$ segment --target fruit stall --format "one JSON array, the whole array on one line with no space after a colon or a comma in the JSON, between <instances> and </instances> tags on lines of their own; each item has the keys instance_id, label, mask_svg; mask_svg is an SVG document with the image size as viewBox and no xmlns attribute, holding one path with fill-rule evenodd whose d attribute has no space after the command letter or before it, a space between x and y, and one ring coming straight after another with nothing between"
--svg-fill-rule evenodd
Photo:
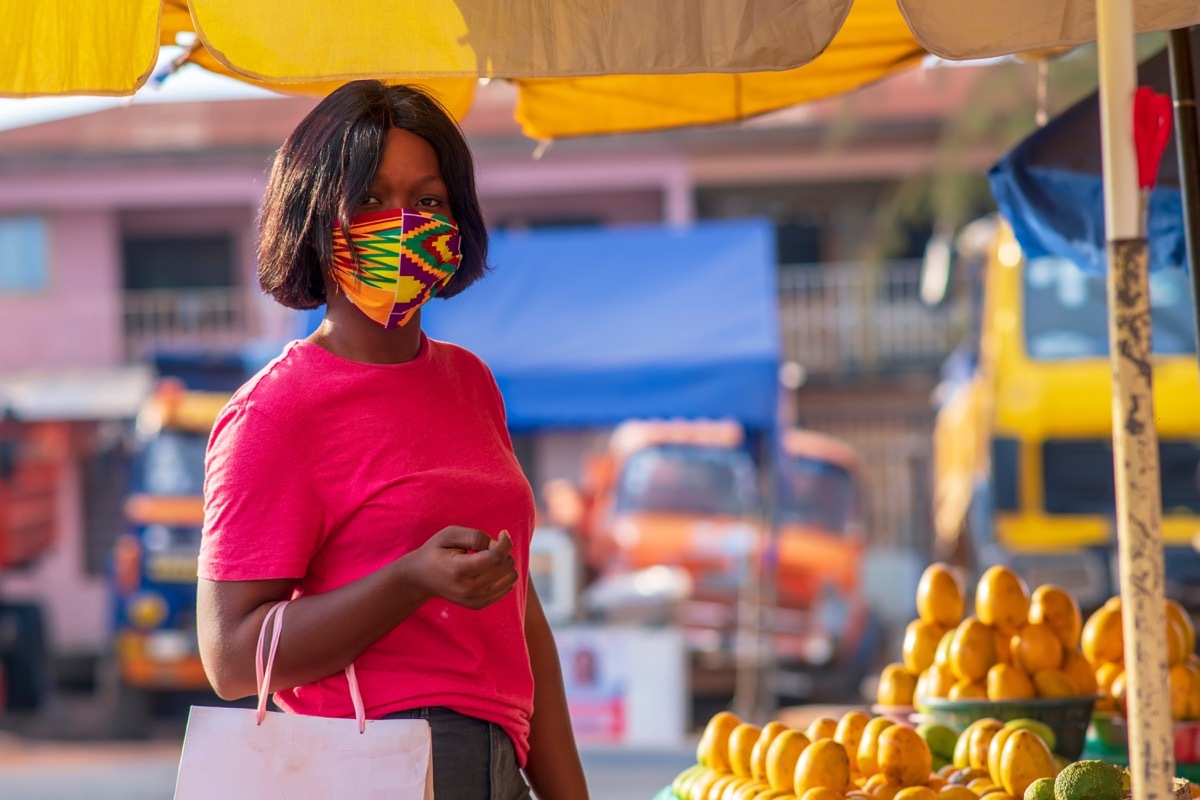
<instances>
[{"instance_id":1,"label":"fruit stall","mask_svg":"<svg viewBox=\"0 0 1200 800\"><path fill-rule=\"evenodd\" d=\"M1121 598L1116 596L1085 618L1072 594L1052 584L1029 589L1021 578L1005 567L991 567L978 580L969 614L968 596L957 573L945 564L932 564L921 577L916 600L918 617L907 626L899 660L883 668L876 703L869 709L849 709L840 718L818 717L801 730L774 719L759 727L725 710L710 718L697 745L697 763L682 772L655 800L980 800L1125 800L1130 794L1126 647ZM1165 625L1171 721L1174 735L1174 796L1182 800L1200 797L1200 729L1200 664L1192 619L1179 604L1166 599L1161 617L1145 622Z\"/></svg>"}]
</instances>

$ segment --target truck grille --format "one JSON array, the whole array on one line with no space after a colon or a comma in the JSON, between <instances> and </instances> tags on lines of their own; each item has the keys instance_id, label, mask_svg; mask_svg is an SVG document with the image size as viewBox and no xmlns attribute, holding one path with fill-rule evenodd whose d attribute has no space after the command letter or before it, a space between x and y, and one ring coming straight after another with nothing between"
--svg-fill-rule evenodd
<instances>
[{"instance_id":1,"label":"truck grille","mask_svg":"<svg viewBox=\"0 0 1200 800\"><path fill-rule=\"evenodd\" d=\"M1053 514L1115 514L1115 505L1112 442L1100 440L1046 440L1042 446L1044 502L1046 512ZM1200 513L1200 485L1197 480L1200 463L1200 447L1196 443L1183 441L1161 441L1160 448L1162 503L1165 514Z\"/></svg>"}]
</instances>

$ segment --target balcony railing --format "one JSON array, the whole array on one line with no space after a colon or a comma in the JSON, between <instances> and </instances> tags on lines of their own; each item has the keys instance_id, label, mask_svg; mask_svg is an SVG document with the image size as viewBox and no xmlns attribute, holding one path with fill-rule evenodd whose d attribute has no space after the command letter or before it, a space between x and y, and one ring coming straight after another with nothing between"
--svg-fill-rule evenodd
<instances>
[{"instance_id":1,"label":"balcony railing","mask_svg":"<svg viewBox=\"0 0 1200 800\"><path fill-rule=\"evenodd\" d=\"M156 348L164 346L232 347L244 342L253 333L244 290L237 288L139 290L123 292L123 327L126 357L137 361Z\"/></svg>"},{"instance_id":2,"label":"balcony railing","mask_svg":"<svg viewBox=\"0 0 1200 800\"><path fill-rule=\"evenodd\" d=\"M785 358L798 362L809 376L836 376L932 367L940 362L956 344L961 326L950 304L931 309L919 299L920 261L891 261L876 265L863 263L834 263L787 265L780 267L781 331Z\"/></svg>"}]
</instances>

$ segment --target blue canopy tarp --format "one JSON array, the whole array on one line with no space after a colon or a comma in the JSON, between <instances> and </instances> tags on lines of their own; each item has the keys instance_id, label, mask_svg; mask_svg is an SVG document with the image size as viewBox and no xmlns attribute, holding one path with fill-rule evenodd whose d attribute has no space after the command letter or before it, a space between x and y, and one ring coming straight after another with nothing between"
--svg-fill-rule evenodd
<instances>
[{"instance_id":1,"label":"blue canopy tarp","mask_svg":"<svg viewBox=\"0 0 1200 800\"><path fill-rule=\"evenodd\" d=\"M1101 170L1099 108L1097 95L1092 93L1011 149L989 172L990 187L1002 214L1012 227L1017 240L1028 259L1049 256L1066 257L1088 272L1104 274L1107 264ZM1151 270L1186 266L1185 239L1175 136L1162 158L1157 184L1151 193L1148 234ZM1163 51L1138 66L1138 83L1161 93L1171 92L1168 55ZM1192 31L1193 49L1200 47L1200 32Z\"/></svg>"},{"instance_id":2,"label":"blue canopy tarp","mask_svg":"<svg viewBox=\"0 0 1200 800\"><path fill-rule=\"evenodd\" d=\"M495 233L488 260L495 268L482 280L456 298L428 303L422 314L427 335L462 345L477 354L491 367L504 396L511 430L608 426L633 417L731 418L760 431L775 426L780 342L773 228L762 219L703 223L681 228L650 226Z\"/></svg>"}]
</instances>

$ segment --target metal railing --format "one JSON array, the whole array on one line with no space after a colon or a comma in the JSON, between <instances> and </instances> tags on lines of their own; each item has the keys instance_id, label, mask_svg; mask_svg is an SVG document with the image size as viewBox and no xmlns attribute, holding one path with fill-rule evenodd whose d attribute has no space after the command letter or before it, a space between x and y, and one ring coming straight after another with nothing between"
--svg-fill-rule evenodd
<instances>
[{"instance_id":1,"label":"metal railing","mask_svg":"<svg viewBox=\"0 0 1200 800\"><path fill-rule=\"evenodd\" d=\"M784 357L801 365L808 376L836 376L932 367L944 359L957 342L961 324L949 303L934 309L920 301L920 261L910 260L871 264L859 262L785 265L779 269L780 318Z\"/></svg>"},{"instance_id":2,"label":"metal railing","mask_svg":"<svg viewBox=\"0 0 1200 800\"><path fill-rule=\"evenodd\" d=\"M252 322L249 315L244 290L239 288L137 290L123 292L123 328L126 357L137 361L157 347L174 345L232 347L244 342L252 333Z\"/></svg>"}]
</instances>

